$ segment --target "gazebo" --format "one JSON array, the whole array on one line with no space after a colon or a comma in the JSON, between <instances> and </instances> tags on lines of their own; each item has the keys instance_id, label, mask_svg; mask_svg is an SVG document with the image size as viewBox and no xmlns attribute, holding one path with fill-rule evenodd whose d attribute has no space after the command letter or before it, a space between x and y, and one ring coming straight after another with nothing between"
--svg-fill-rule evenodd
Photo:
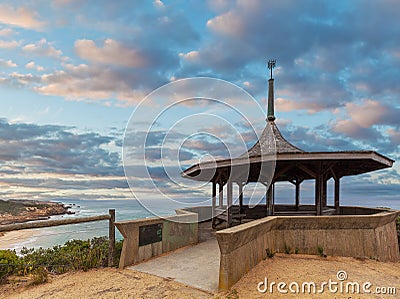
<instances>
[{"instance_id":1,"label":"gazebo","mask_svg":"<svg viewBox=\"0 0 400 299\"><path fill-rule=\"evenodd\" d=\"M227 227L250 220L267 216L278 215L292 216L301 215L341 215L340 202L340 182L343 177L361 174L381 169L392 167L394 161L374 151L346 151L324 152L307 152L289 143L281 134L275 122L274 107L274 80L272 76L272 70L275 65L275 60L269 60L268 67L271 71L271 76L268 82L268 105L267 124L258 141L245 153L237 158L218 160L214 162L203 162L192 166L183 172L182 176L191 179L201 181L208 181L212 183L212 223L213 227L219 223L225 221ZM243 187L249 183L261 183L266 186L265 206L260 204L251 208L243 203ZM276 182L290 182L295 186L294 205L275 205L275 186ZM306 180L315 180L315 201L313 205L300 205L300 192L301 184ZM328 206L327 201L327 183L332 177L334 181L334 205ZM233 183L238 184L238 205L233 205ZM226 190L226 204L224 204L224 186ZM266 171L274 167L275 171ZM218 186L218 204L217 201L217 184Z\"/></svg>"}]
</instances>

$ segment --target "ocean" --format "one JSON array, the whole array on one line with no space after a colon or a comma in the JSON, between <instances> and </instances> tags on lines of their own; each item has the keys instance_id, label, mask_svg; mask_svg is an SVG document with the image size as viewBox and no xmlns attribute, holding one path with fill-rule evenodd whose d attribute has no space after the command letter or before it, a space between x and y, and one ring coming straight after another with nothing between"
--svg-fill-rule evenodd
<instances>
[{"instance_id":1,"label":"ocean","mask_svg":"<svg viewBox=\"0 0 400 299\"><path fill-rule=\"evenodd\" d=\"M164 200L150 200L144 204L153 211L150 211L143 207L141 203L136 200L92 200L66 199L61 202L71 207L70 211L76 214L52 216L51 219L60 219L73 217L94 216L92 215L108 214L109 209L116 209L116 221L129 220L150 217L154 217L154 213L161 216L171 215L175 214L175 209L190 205L209 205L209 202L199 202L199 200L187 200L183 203ZM74 239L88 239L93 237L108 236L108 220L100 221L44 228L25 230L23 235L17 234L13 237L9 237L7 246L2 245L0 240L0 249L15 249L18 253L23 247L32 248L37 248L41 247L46 248L64 244L66 241ZM381 200L377 201L376 199L350 200L342 199L340 205L348 205L372 207L391 207L389 208L400 210L400 200ZM121 235L116 229L116 236L117 240L123 239ZM312 200L304 200L303 204L312 203Z\"/></svg>"}]
</instances>

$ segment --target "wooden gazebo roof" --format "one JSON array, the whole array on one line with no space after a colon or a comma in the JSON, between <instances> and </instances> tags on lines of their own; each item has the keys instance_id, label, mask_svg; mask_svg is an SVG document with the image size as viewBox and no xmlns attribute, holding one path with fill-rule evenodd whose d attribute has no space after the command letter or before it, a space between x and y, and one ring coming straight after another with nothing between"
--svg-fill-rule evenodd
<instances>
[{"instance_id":1,"label":"wooden gazebo roof","mask_svg":"<svg viewBox=\"0 0 400 299\"><path fill-rule=\"evenodd\" d=\"M260 156L264 153L268 153L271 149L270 149L271 137L274 142L274 147L272 148L277 154L284 153L300 153L304 152L304 151L288 142L282 135L274 121L269 121L269 126L266 126L261 135L259 140L255 144L254 146L249 149L247 153L246 153L241 156L255 157Z\"/></svg>"},{"instance_id":2,"label":"wooden gazebo roof","mask_svg":"<svg viewBox=\"0 0 400 299\"><path fill-rule=\"evenodd\" d=\"M268 61L268 66L271 70L271 78L269 79L267 124L258 141L248 151L237 158L198 163L182 172L182 176L188 178L199 181L207 181L212 182L212 195L213 227L217 218L224 221L230 226L236 221L242 222L242 217L248 217L243 206L243 186L250 182L259 182L267 187L265 210L261 215L269 216L275 214L274 201L275 201L274 188L275 183L281 181L288 181L295 185L295 213L299 214L303 213L300 204L300 186L304 180L315 179L315 207L313 211L316 215L333 214L340 214L340 179L345 176L356 175L391 167L395 161L374 151L347 151L325 152L307 152L291 144L283 137L275 123L274 108L274 95L272 69L275 65L275 60ZM334 178L334 209L327 204L327 180ZM239 210L233 206L233 182L239 186ZM227 185L227 211L222 210L224 198L223 193L223 187ZM216 188L219 184L219 208L216 207ZM282 211L287 214L294 211Z\"/></svg>"},{"instance_id":3,"label":"wooden gazebo roof","mask_svg":"<svg viewBox=\"0 0 400 299\"><path fill-rule=\"evenodd\" d=\"M254 182L258 181L260 167L262 163L270 163L275 161L276 165L275 168L274 181L289 181L295 178L308 179L314 179L320 168L330 169L339 177L356 175L386 168L392 167L394 161L374 151L338 151L336 152L297 152L277 153L276 155L264 156L238 157L240 158L219 160L215 162L204 162L196 164L185 170L182 174L185 177L200 181L213 181L217 178L215 170L219 173L224 173L228 176L237 169L244 166L250 164L249 176L246 178L236 174L235 180L240 180L244 182Z\"/></svg>"},{"instance_id":4,"label":"wooden gazebo roof","mask_svg":"<svg viewBox=\"0 0 400 299\"><path fill-rule=\"evenodd\" d=\"M394 161L374 151L348 151L326 152L306 152L290 143L283 137L275 123L274 106L274 94L272 72L269 80L267 124L259 139L247 152L236 158L232 159L224 159L211 162L203 162L192 166L183 172L181 176L200 181L219 181L226 182L227 178L233 173L232 179L244 182L271 181L289 181L295 178L303 180L314 178L323 172L329 171L333 175L328 177L336 176L340 177L365 173L385 168L392 167ZM260 171L263 163L275 163L275 172L273 178L260 177ZM244 171L238 169L247 165L247 169Z\"/></svg>"}]
</instances>

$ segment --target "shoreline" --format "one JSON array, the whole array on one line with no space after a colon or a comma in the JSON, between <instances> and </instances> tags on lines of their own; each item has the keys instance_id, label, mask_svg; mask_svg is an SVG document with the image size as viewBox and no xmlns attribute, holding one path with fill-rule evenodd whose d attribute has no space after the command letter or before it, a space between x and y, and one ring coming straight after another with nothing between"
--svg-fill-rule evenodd
<instances>
[{"instance_id":1,"label":"shoreline","mask_svg":"<svg viewBox=\"0 0 400 299\"><path fill-rule=\"evenodd\" d=\"M3 234L0 238L0 250L14 249L16 246L26 242L32 239L33 238L38 237L42 235L42 233L36 229L26 229L22 230L18 230L7 232L3 232Z\"/></svg>"},{"instance_id":2,"label":"shoreline","mask_svg":"<svg viewBox=\"0 0 400 299\"><path fill-rule=\"evenodd\" d=\"M18 224L33 221L38 221L51 219L52 216L65 215L71 215L76 213L71 211L70 212L71 206L60 202L52 201L22 200L0 200L1 207L0 212L0 225ZM30 228L32 229L26 229L0 232L0 250L13 249L17 249L21 247L21 244L30 243L31 239L44 235L40 229Z\"/></svg>"}]
</instances>

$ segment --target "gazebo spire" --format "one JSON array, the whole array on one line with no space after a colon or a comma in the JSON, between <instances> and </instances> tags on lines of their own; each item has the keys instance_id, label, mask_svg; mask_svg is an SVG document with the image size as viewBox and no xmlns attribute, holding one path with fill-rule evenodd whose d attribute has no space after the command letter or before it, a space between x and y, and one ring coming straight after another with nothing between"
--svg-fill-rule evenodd
<instances>
[{"instance_id":1,"label":"gazebo spire","mask_svg":"<svg viewBox=\"0 0 400 299\"><path fill-rule=\"evenodd\" d=\"M270 78L268 81L269 84L268 89L268 107L267 120L269 121L273 121L275 120L274 109L274 79L272 78L273 70L276 64L276 60L274 59L272 59L268 61L268 69L270 69Z\"/></svg>"}]
</instances>

